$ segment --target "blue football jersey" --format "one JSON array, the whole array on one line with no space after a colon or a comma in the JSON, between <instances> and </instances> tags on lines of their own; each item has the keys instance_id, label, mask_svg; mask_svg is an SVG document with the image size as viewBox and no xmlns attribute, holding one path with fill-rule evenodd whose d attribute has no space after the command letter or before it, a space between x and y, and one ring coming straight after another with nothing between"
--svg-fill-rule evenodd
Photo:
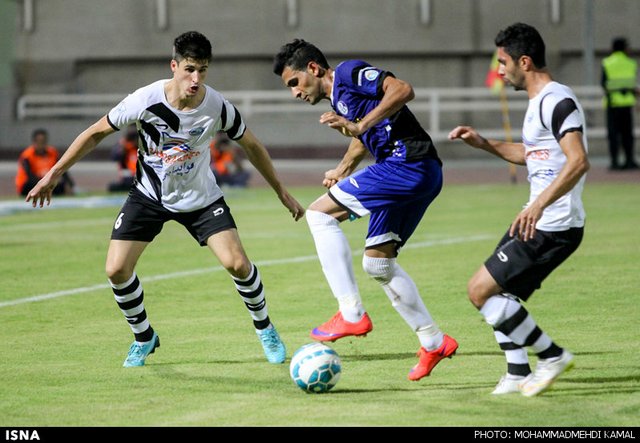
<instances>
[{"instance_id":1,"label":"blue football jersey","mask_svg":"<svg viewBox=\"0 0 640 443\"><path fill-rule=\"evenodd\" d=\"M359 138L372 154L378 163L384 161L415 161L431 158L438 159L437 153L430 137L421 126L411 111L405 105L395 114L383 120L359 136ZM363 61L357 60L348 60L339 64L334 70L334 80L331 97L331 103L335 112L353 122L358 122L379 104L383 96L383 81L388 76L394 76L391 72L378 69Z\"/></svg>"}]
</instances>

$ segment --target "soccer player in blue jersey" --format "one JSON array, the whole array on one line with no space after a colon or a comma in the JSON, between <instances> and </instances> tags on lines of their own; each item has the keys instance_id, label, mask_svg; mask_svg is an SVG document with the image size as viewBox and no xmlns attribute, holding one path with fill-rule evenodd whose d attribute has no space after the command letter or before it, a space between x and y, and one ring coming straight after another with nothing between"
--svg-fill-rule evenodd
<instances>
[{"instance_id":1,"label":"soccer player in blue jersey","mask_svg":"<svg viewBox=\"0 0 640 443\"><path fill-rule=\"evenodd\" d=\"M395 309L416 333L420 342L419 361L409 373L409 380L418 380L428 375L439 361L454 354L458 346L454 339L442 333L426 308L414 282L396 261L398 253L417 227L427 208L439 193L442 186L441 162L430 137L423 129L406 105L414 96L412 87L389 72L359 60L346 60L332 69L320 49L303 40L297 39L282 47L274 60L274 73L280 76L294 97L314 105L325 99L330 101L334 112L325 112L320 119L321 123L339 131L351 140L346 153L336 168L326 172L323 183L330 191L311 204L306 214L324 274L339 305L339 311L328 321L312 330L311 337L320 341L334 341L343 337L365 335L372 330L372 323L363 306L354 275L349 245L338 223L370 215L363 262L364 271L380 283ZM368 151L376 158L375 164L355 172L357 166Z\"/></svg>"}]
</instances>

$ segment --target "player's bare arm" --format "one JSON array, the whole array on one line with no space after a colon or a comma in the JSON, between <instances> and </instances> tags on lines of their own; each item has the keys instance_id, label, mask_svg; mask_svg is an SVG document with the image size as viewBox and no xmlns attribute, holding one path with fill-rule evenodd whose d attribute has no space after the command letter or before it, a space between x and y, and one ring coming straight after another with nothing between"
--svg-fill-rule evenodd
<instances>
[{"instance_id":1,"label":"player's bare arm","mask_svg":"<svg viewBox=\"0 0 640 443\"><path fill-rule=\"evenodd\" d=\"M512 143L503 141L487 139L479 134L473 127L467 126L458 126L451 131L448 136L449 140L460 139L469 145L475 148L484 150L511 163L521 165L525 165L525 147L520 143Z\"/></svg>"},{"instance_id":2,"label":"player's bare arm","mask_svg":"<svg viewBox=\"0 0 640 443\"><path fill-rule=\"evenodd\" d=\"M535 226L537 222L542 216L544 209L574 188L583 175L589 170L590 166L588 158L582 139L582 133L577 131L566 133L559 142L561 148L567 159L565 164L556 178L530 205L518 214L511 225L510 234L512 236L516 234L526 242L535 235Z\"/></svg>"},{"instance_id":3,"label":"player's bare arm","mask_svg":"<svg viewBox=\"0 0 640 443\"><path fill-rule=\"evenodd\" d=\"M320 119L320 124L325 124L332 128L336 129L345 136L356 137L360 135L384 119L393 115L399 111L405 104L412 100L415 96L412 86L408 83L387 75L383 83L383 90L384 94L378 106L376 107L357 123L348 120L332 111L324 113Z\"/></svg>"},{"instance_id":4,"label":"player's bare arm","mask_svg":"<svg viewBox=\"0 0 640 443\"><path fill-rule=\"evenodd\" d=\"M27 202L32 201L33 207L39 206L43 207L45 200L48 206L51 200L52 192L61 176L79 160L95 148L100 141L108 135L116 131L109 124L106 116L105 116L77 136L61 158L53 167L36 185L29 193L26 198Z\"/></svg>"},{"instance_id":5,"label":"player's bare arm","mask_svg":"<svg viewBox=\"0 0 640 443\"><path fill-rule=\"evenodd\" d=\"M329 188L334 185L339 181L348 176L355 170L361 161L366 155L368 151L364 144L358 138L352 138L349 146L343 158L336 168L326 171L322 186Z\"/></svg>"},{"instance_id":6,"label":"player's bare arm","mask_svg":"<svg viewBox=\"0 0 640 443\"><path fill-rule=\"evenodd\" d=\"M277 175L270 157L266 149L250 130L247 128L243 136L237 141L246 153L249 160L274 190L283 204L289 211L296 221L303 217L305 211L295 198L290 195L284 186L280 181Z\"/></svg>"}]
</instances>

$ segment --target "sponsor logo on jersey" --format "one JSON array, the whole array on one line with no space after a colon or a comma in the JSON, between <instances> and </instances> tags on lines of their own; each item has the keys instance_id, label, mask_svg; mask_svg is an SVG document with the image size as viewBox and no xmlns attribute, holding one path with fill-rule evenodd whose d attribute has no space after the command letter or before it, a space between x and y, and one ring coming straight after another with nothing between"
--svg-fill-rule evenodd
<instances>
[{"instance_id":1,"label":"sponsor logo on jersey","mask_svg":"<svg viewBox=\"0 0 640 443\"><path fill-rule=\"evenodd\" d=\"M364 75L367 80L372 81L376 79L379 75L379 71L378 71L374 69L370 69L366 71Z\"/></svg>"},{"instance_id":2,"label":"sponsor logo on jersey","mask_svg":"<svg viewBox=\"0 0 640 443\"><path fill-rule=\"evenodd\" d=\"M508 257L503 251L499 251L497 254L498 259L502 262L504 263L508 262L509 258Z\"/></svg>"},{"instance_id":3,"label":"sponsor logo on jersey","mask_svg":"<svg viewBox=\"0 0 640 443\"><path fill-rule=\"evenodd\" d=\"M189 135L193 136L197 136L202 134L205 130L205 128L203 127L196 127L198 128L194 128L189 131Z\"/></svg>"},{"instance_id":4,"label":"sponsor logo on jersey","mask_svg":"<svg viewBox=\"0 0 640 443\"><path fill-rule=\"evenodd\" d=\"M164 141L162 145L162 151L164 152L168 151L181 152L186 152L191 151L191 147L187 144L187 140L175 137L171 137Z\"/></svg>"},{"instance_id":5,"label":"sponsor logo on jersey","mask_svg":"<svg viewBox=\"0 0 640 443\"><path fill-rule=\"evenodd\" d=\"M220 207L213 210L213 215L216 217L222 215L224 212L224 208Z\"/></svg>"},{"instance_id":6,"label":"sponsor logo on jersey","mask_svg":"<svg viewBox=\"0 0 640 443\"><path fill-rule=\"evenodd\" d=\"M529 160L548 160L550 157L550 149L544 148L546 149L539 149L533 150L526 152L526 159Z\"/></svg>"},{"instance_id":7,"label":"sponsor logo on jersey","mask_svg":"<svg viewBox=\"0 0 640 443\"><path fill-rule=\"evenodd\" d=\"M356 178L350 177L349 180L350 183L354 186L359 189L359 185L355 179Z\"/></svg>"},{"instance_id":8,"label":"sponsor logo on jersey","mask_svg":"<svg viewBox=\"0 0 640 443\"><path fill-rule=\"evenodd\" d=\"M337 106L337 108L340 113L344 115L347 115L348 113L348 108L346 104L342 101L338 101Z\"/></svg>"},{"instance_id":9,"label":"sponsor logo on jersey","mask_svg":"<svg viewBox=\"0 0 640 443\"><path fill-rule=\"evenodd\" d=\"M187 140L176 137L169 137L161 144L161 152L153 152L160 157L165 165L171 165L175 163L181 163L191 159L200 155L199 151L193 149L187 142Z\"/></svg>"},{"instance_id":10,"label":"sponsor logo on jersey","mask_svg":"<svg viewBox=\"0 0 640 443\"><path fill-rule=\"evenodd\" d=\"M167 170L166 175L169 176L169 175L182 176L187 174L195 167L195 163L193 162L188 162L184 161L186 162L181 163L176 166L172 167L171 169ZM197 151L193 152L197 154Z\"/></svg>"}]
</instances>

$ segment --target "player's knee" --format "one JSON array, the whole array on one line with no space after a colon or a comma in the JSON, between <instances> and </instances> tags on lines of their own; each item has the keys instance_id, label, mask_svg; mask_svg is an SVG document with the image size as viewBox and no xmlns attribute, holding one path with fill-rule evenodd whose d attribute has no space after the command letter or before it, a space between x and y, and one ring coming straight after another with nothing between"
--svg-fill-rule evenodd
<instances>
[{"instance_id":1,"label":"player's knee","mask_svg":"<svg viewBox=\"0 0 640 443\"><path fill-rule=\"evenodd\" d=\"M389 283L393 276L395 259L370 257L365 254L363 257L362 265L365 272L379 283L383 285Z\"/></svg>"},{"instance_id":2,"label":"player's knee","mask_svg":"<svg viewBox=\"0 0 640 443\"><path fill-rule=\"evenodd\" d=\"M222 264L229 274L236 278L243 279L249 277L252 267L251 263L246 257L242 256L236 257L230 257L227 259L222 261Z\"/></svg>"},{"instance_id":3,"label":"player's knee","mask_svg":"<svg viewBox=\"0 0 640 443\"><path fill-rule=\"evenodd\" d=\"M468 297L471 303L478 309L482 307L487 298L481 284L477 278L471 278L467 285L467 289Z\"/></svg>"},{"instance_id":4,"label":"player's knee","mask_svg":"<svg viewBox=\"0 0 640 443\"><path fill-rule=\"evenodd\" d=\"M320 230L329 226L337 226L339 222L334 217L323 212L312 209L311 205L304 215L310 228L312 232L316 230Z\"/></svg>"},{"instance_id":5,"label":"player's knee","mask_svg":"<svg viewBox=\"0 0 640 443\"><path fill-rule=\"evenodd\" d=\"M107 261L105 268L105 271L109 280L115 284L123 283L130 279L133 274L133 270L126 266L120 263L111 262Z\"/></svg>"}]
</instances>

